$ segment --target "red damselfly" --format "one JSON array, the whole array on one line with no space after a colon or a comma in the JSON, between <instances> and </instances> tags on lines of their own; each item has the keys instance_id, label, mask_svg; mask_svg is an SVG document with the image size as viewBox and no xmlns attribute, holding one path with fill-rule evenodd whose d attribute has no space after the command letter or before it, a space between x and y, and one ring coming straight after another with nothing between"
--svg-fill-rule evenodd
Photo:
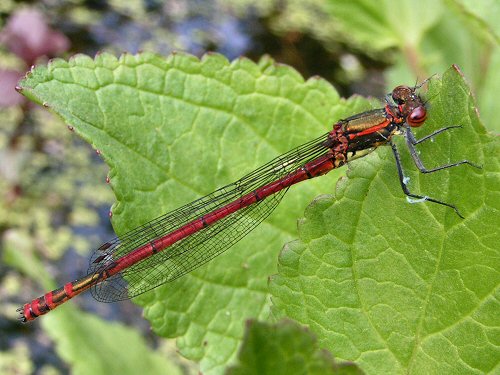
<instances>
[{"instance_id":1,"label":"red damselfly","mask_svg":"<svg viewBox=\"0 0 500 375\"><path fill-rule=\"evenodd\" d=\"M417 92L423 84L414 87L398 86L387 96L385 107L360 113L337 122L331 131L276 158L237 181L147 223L100 246L92 255L87 276L69 283L36 299L20 308L20 321L27 322L45 314L75 296L89 289L97 301L110 302L132 298L167 282L177 279L219 255L245 236L272 212L290 186L302 181L322 175L351 161L366 155L381 145L390 145L394 154L400 183L405 195L415 201L426 201L449 207L462 217L455 205L426 196L414 194L409 191L396 144L392 140L393 135L403 135L412 158L420 172L429 173L464 164L480 167L466 160L427 169L423 164L415 146L443 132L461 126L447 126L417 140L410 128L422 126L427 116L425 103Z\"/></svg>"}]
</instances>

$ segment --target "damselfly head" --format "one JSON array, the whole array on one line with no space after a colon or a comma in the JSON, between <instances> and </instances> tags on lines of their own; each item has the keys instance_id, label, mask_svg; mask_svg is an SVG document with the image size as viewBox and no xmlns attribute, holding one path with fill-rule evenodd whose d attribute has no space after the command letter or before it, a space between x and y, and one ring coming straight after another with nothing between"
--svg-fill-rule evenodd
<instances>
[{"instance_id":1,"label":"damselfly head","mask_svg":"<svg viewBox=\"0 0 500 375\"><path fill-rule=\"evenodd\" d=\"M415 90L405 85L400 85L393 89L391 96L394 102L399 105L403 105L415 95Z\"/></svg>"},{"instance_id":2,"label":"damselfly head","mask_svg":"<svg viewBox=\"0 0 500 375\"><path fill-rule=\"evenodd\" d=\"M397 109L401 117L412 127L416 127L420 126L425 122L427 113L424 102L420 96L416 92L417 87L411 87L402 85L396 87L392 92L391 96L394 102L397 106Z\"/></svg>"}]
</instances>

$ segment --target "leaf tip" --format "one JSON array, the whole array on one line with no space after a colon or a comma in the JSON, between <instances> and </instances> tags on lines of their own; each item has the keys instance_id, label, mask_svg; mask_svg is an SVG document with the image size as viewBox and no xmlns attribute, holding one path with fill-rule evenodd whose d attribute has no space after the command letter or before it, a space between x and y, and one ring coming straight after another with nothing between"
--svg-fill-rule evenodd
<instances>
[{"instance_id":1,"label":"leaf tip","mask_svg":"<svg viewBox=\"0 0 500 375\"><path fill-rule=\"evenodd\" d=\"M459 66L456 64L452 64L452 69L456 71L462 78L466 78L465 77Z\"/></svg>"}]
</instances>

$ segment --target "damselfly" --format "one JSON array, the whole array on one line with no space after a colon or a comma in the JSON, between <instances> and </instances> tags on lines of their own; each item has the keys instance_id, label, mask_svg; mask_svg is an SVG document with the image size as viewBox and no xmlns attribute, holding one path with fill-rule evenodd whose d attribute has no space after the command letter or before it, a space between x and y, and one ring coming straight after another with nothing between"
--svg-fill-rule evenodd
<instances>
[{"instance_id":1,"label":"damselfly","mask_svg":"<svg viewBox=\"0 0 500 375\"><path fill-rule=\"evenodd\" d=\"M421 173L430 173L464 164L480 167L466 160L427 169L420 158L415 146L443 132L461 126L447 126L417 140L410 128L422 126L427 116L425 103L417 92L423 83L416 87L398 86L387 96L385 107L357 114L337 122L331 131L276 158L237 181L151 221L131 231L100 246L92 255L87 276L69 283L36 299L20 308L20 321L27 322L47 313L68 300L89 289L97 301L109 302L129 299L182 276L219 255L245 236L270 214L278 204L289 187L304 180L320 176L351 161L366 155L381 145L390 145L394 154L400 183L405 195L415 201L426 201L449 207L462 217L456 206L424 195L410 193L404 174L398 149L392 139L394 135L403 135L412 158Z\"/></svg>"}]
</instances>

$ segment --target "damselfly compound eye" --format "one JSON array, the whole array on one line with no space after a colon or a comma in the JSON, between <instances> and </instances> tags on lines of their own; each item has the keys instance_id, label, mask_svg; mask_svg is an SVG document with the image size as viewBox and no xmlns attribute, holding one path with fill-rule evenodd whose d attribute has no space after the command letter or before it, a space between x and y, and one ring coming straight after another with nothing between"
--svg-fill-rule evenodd
<instances>
[{"instance_id":1,"label":"damselfly compound eye","mask_svg":"<svg viewBox=\"0 0 500 375\"><path fill-rule=\"evenodd\" d=\"M407 118L407 123L412 127L418 127L422 125L425 122L426 118L426 109L422 106L420 106L415 108Z\"/></svg>"}]
</instances>

